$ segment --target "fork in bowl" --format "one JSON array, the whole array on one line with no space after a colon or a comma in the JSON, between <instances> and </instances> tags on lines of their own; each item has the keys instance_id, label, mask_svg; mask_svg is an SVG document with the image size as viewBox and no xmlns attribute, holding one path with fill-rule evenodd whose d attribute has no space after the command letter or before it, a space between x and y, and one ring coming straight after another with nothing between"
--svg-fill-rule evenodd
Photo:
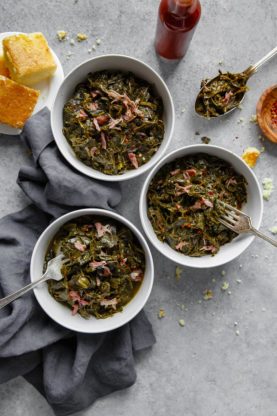
<instances>
[{"instance_id":1,"label":"fork in bowl","mask_svg":"<svg viewBox=\"0 0 277 416\"><path fill-rule=\"evenodd\" d=\"M20 297L40 284L48 280L53 279L57 281L61 280L63 277L61 273L61 266L65 264L70 260L65 258L63 254L59 254L59 255L52 259L47 263L47 267L46 271L41 278L36 281L29 284L15 292L1 299L0 300L0 309L1 309L16 299Z\"/></svg>"},{"instance_id":2,"label":"fork in bowl","mask_svg":"<svg viewBox=\"0 0 277 416\"><path fill-rule=\"evenodd\" d=\"M253 227L250 217L246 214L234 207L219 200L217 201L219 205L223 210L218 220L218 221L231 230L238 234L245 233L251 233L269 242L277 248L277 241L271 238L260 232L260 231Z\"/></svg>"}]
</instances>

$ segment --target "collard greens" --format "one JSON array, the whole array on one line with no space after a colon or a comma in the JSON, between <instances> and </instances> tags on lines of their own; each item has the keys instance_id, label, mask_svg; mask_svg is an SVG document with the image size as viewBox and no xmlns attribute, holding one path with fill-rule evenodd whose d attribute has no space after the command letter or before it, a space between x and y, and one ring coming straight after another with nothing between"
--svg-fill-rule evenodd
<instances>
[{"instance_id":1,"label":"collard greens","mask_svg":"<svg viewBox=\"0 0 277 416\"><path fill-rule=\"evenodd\" d=\"M61 251L70 262L62 266L61 272L63 276L62 281L48 280L48 292L58 301L69 307L73 314L79 313L82 317L87 318L93 315L97 318L106 318L122 310L124 306L133 298L140 286L143 279L145 268L145 259L143 250L137 239L129 229L120 223L105 217L100 218L85 216L65 224L56 235L50 245L45 260L45 264Z\"/></svg>"},{"instance_id":2,"label":"collard greens","mask_svg":"<svg viewBox=\"0 0 277 416\"><path fill-rule=\"evenodd\" d=\"M65 136L78 158L85 164L108 175L115 175L122 174L128 170L135 169L149 161L159 148L164 135L164 124L162 120L163 110L162 100L155 94L151 85L130 73L103 71L89 74L87 80L77 86L73 96L65 104L63 113L64 123L63 131Z\"/></svg>"},{"instance_id":3,"label":"collard greens","mask_svg":"<svg viewBox=\"0 0 277 416\"><path fill-rule=\"evenodd\" d=\"M208 254L216 254L221 246L234 238L237 235L217 221L220 210L216 200L220 200L240 209L243 203L247 201L246 182L244 177L236 172L230 164L216 157L205 154L193 154L176 160L163 166L150 183L147 196L148 210L148 215L157 236L160 240L169 244L173 249L190 256L202 256Z\"/></svg>"}]
</instances>

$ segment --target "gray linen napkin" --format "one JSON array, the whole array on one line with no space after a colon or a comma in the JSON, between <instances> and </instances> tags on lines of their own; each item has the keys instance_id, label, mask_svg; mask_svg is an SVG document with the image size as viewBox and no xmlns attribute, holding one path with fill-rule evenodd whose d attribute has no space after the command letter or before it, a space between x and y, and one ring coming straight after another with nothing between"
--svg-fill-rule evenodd
<instances>
[{"instance_id":1,"label":"gray linen napkin","mask_svg":"<svg viewBox=\"0 0 277 416\"><path fill-rule=\"evenodd\" d=\"M152 346L155 341L151 325L143 312L123 327L105 334L91 335L76 333L59 326L46 315L36 302L33 293L29 293L0 311L0 383L5 382L21 374L42 393L58 416L69 415L83 409L91 404L98 398L116 390L126 388L135 382L136 377L133 352ZM6 216L0 220L0 296L3 297L29 283L29 265L32 251L38 237L52 219L76 208L90 207L113 208L120 202L121 196L120 187L116 184L102 183L81 175L70 167L57 150L51 133L48 110L44 109L28 121L21 137L32 152L33 158L28 166L21 168L18 177L18 184L32 201L31 205L19 212Z\"/></svg>"}]
</instances>

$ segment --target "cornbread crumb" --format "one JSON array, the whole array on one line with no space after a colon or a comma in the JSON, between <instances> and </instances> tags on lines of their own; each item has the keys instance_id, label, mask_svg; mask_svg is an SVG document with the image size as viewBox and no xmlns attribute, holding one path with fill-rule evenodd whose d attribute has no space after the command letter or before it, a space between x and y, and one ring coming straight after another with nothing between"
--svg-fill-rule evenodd
<instances>
[{"instance_id":1,"label":"cornbread crumb","mask_svg":"<svg viewBox=\"0 0 277 416\"><path fill-rule=\"evenodd\" d=\"M203 299L206 300L211 300L213 297L213 291L209 289L206 289L203 294Z\"/></svg>"},{"instance_id":2,"label":"cornbread crumb","mask_svg":"<svg viewBox=\"0 0 277 416\"><path fill-rule=\"evenodd\" d=\"M99 45L101 44L101 39L99 37L96 41L96 44Z\"/></svg>"},{"instance_id":3,"label":"cornbread crumb","mask_svg":"<svg viewBox=\"0 0 277 416\"><path fill-rule=\"evenodd\" d=\"M68 32L61 30L59 31L57 31L57 37L60 42L65 41L67 38Z\"/></svg>"},{"instance_id":4,"label":"cornbread crumb","mask_svg":"<svg viewBox=\"0 0 277 416\"><path fill-rule=\"evenodd\" d=\"M161 319L165 317L165 310L161 308L160 310L159 308L158 317L160 319Z\"/></svg>"},{"instance_id":5,"label":"cornbread crumb","mask_svg":"<svg viewBox=\"0 0 277 416\"><path fill-rule=\"evenodd\" d=\"M185 323L184 319L180 319L179 321L179 325L182 327L186 326L185 325Z\"/></svg>"},{"instance_id":6,"label":"cornbread crumb","mask_svg":"<svg viewBox=\"0 0 277 416\"><path fill-rule=\"evenodd\" d=\"M242 156L242 159L247 163L249 167L253 168L256 164L261 152L256 148L254 147L248 147L244 152Z\"/></svg>"},{"instance_id":7,"label":"cornbread crumb","mask_svg":"<svg viewBox=\"0 0 277 416\"><path fill-rule=\"evenodd\" d=\"M71 39L70 41L70 45L73 46L75 45L75 43L74 39Z\"/></svg>"},{"instance_id":8,"label":"cornbread crumb","mask_svg":"<svg viewBox=\"0 0 277 416\"><path fill-rule=\"evenodd\" d=\"M78 33L76 37L78 42L80 42L84 41L88 39L88 36L86 34L82 33Z\"/></svg>"}]
</instances>

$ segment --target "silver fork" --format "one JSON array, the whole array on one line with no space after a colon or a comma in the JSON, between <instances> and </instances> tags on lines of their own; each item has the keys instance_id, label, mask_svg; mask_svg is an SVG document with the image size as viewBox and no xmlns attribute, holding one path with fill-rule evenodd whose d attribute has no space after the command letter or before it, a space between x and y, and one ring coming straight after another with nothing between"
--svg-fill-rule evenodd
<instances>
[{"instance_id":1,"label":"silver fork","mask_svg":"<svg viewBox=\"0 0 277 416\"><path fill-rule=\"evenodd\" d=\"M224 212L220 215L222 216L217 220L228 228L235 232L239 234L242 233L251 233L269 242L277 248L277 241L267 236L259 231L253 227L250 217L241 211L234 207L228 204L218 200L217 202L224 208Z\"/></svg>"},{"instance_id":2,"label":"silver fork","mask_svg":"<svg viewBox=\"0 0 277 416\"><path fill-rule=\"evenodd\" d=\"M61 266L70 260L65 259L63 254L59 254L59 255L52 259L48 262L46 271L41 278L36 281L31 283L15 292L1 299L0 300L0 309L1 309L16 299L20 297L40 284L50 279L53 279L57 281L61 280L63 277L61 273Z\"/></svg>"}]
</instances>

